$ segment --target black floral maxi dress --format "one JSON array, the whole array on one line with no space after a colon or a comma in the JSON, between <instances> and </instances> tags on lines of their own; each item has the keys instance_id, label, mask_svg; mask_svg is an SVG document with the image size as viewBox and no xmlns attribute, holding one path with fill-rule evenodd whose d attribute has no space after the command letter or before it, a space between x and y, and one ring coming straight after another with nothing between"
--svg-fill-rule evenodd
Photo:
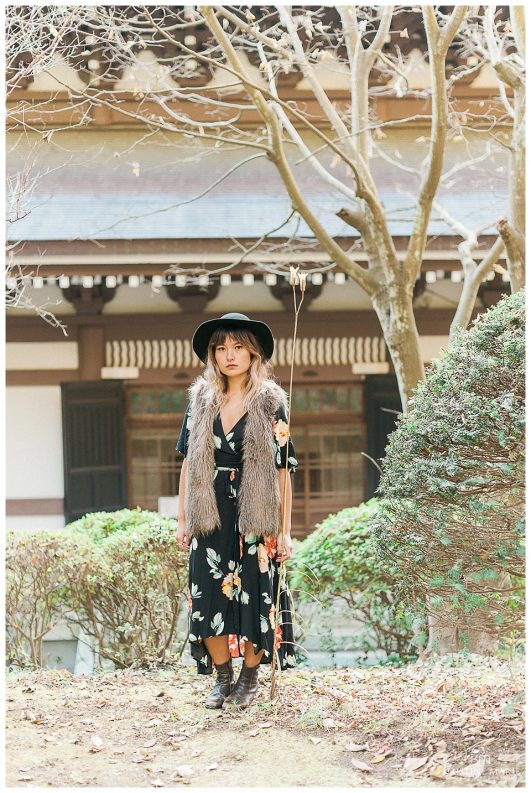
<instances>
[{"instance_id":1,"label":"black floral maxi dress","mask_svg":"<svg viewBox=\"0 0 531 793\"><path fill-rule=\"evenodd\" d=\"M215 452L215 491L221 526L206 537L191 538L189 557L189 644L192 657L196 660L198 674L211 674L213 670L211 657L203 641L204 637L228 634L231 657L243 656L246 640L252 641L255 654L264 649L260 663L271 663L275 644L281 669L296 666L290 593L285 582L281 588L278 632L274 643L274 614L279 581L275 539L256 535L244 537L240 534L236 499L240 483L244 429L247 414L243 415L225 437L219 411L213 425ZM298 465L291 440L288 436L287 417L283 408L278 408L272 428L275 445L275 464L277 468L285 467L288 454L288 472L293 473ZM176 449L186 456L188 450L188 405Z\"/></svg>"}]
</instances>

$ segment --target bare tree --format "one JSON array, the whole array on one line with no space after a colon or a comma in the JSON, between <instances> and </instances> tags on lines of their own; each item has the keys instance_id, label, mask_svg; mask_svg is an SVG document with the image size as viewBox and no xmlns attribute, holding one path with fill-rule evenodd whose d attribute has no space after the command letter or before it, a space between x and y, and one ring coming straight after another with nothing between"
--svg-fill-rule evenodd
<instances>
[{"instance_id":1,"label":"bare tree","mask_svg":"<svg viewBox=\"0 0 531 793\"><path fill-rule=\"evenodd\" d=\"M509 217L500 219L497 227L507 252L510 278L513 291L522 288L525 282L525 158L526 152L525 129L525 22L523 6L510 6L510 20L496 18L496 6L486 6L478 23L469 26L465 32L466 49L478 53L485 61L490 63L498 76L500 96L507 113L512 121L512 138L510 146L509 194L510 198ZM512 93L512 102L507 95L507 87Z\"/></svg>"},{"instance_id":2,"label":"bare tree","mask_svg":"<svg viewBox=\"0 0 531 793\"><path fill-rule=\"evenodd\" d=\"M62 85L61 108L70 112L69 127L84 128L99 108L142 124L144 137L161 132L180 133L198 156L208 156L222 148L240 152L241 157L229 170L190 200L197 200L251 160L265 157L280 176L292 206L283 223L249 246L236 241L234 267L267 242L271 232L288 225L295 216L306 223L315 239L291 238L298 248L317 245L368 294L379 319L397 377L404 409L415 386L425 376L413 306L414 289L426 250L430 218L436 213L463 239L458 250L464 273L463 292L451 328L469 325L480 283L496 267L505 247L513 292L524 283L525 43L523 8L511 6L510 19L496 7L389 7L341 5L336 8L197 6L109 6L11 6L8 13L7 38L8 95L62 59L74 66L84 88ZM488 252L478 248L483 228L470 228L455 218L439 198L438 189L488 158L491 144L509 152L509 216L498 220L498 236ZM374 161L378 156L413 179L411 234L405 252L397 251L390 229L390 216L374 176ZM311 199L301 182L296 162L305 162L335 197L338 216L359 235L346 251L311 206ZM465 114L455 111L453 89L458 80L477 74L488 63L499 77L499 100ZM9 105L10 125L49 137L65 125L54 120L52 95L45 100L20 100ZM431 126L414 167L393 156L381 144L388 130L419 119ZM429 89L411 89L403 52L412 28L420 22L430 77ZM407 95L431 100L431 111L426 116L384 121L378 115L374 99ZM132 94L115 89L116 81L147 52L153 53L158 86L139 81ZM486 149L478 156L465 155L458 163L444 170L449 137L482 131ZM349 72L350 94L344 103L334 101L322 84L318 72L327 61ZM285 99L284 84L289 79L305 79L313 101ZM341 179L330 161L342 164L345 175ZM498 131L511 128L510 144ZM439 630L436 621L430 627L430 641ZM493 208L492 229L498 218ZM268 241L273 252L279 243Z\"/></svg>"},{"instance_id":3,"label":"bare tree","mask_svg":"<svg viewBox=\"0 0 531 793\"><path fill-rule=\"evenodd\" d=\"M413 307L413 290L420 273L438 188L445 176L444 163L448 132L465 126L452 111L451 88L457 79L491 62L501 80L500 110L513 120L510 187L511 207L509 220L498 225L509 259L512 289L523 284L523 175L524 141L523 12L511 9L511 23L498 20L494 6L481 11L458 5L448 14L444 7L424 6L421 11L430 73L431 126L426 155L417 171L417 184L409 243L403 256L397 252L389 226L389 218L373 175L372 155L385 128L372 106L372 98L408 92L408 77L396 36L409 33L399 26L420 11L401 7L341 6L336 9L293 7L122 7L112 6L46 7L13 6L8 16L8 87L12 90L62 57L75 66L86 86L82 92L69 88L75 124L85 126L95 107L104 107L145 124L147 130L180 132L193 142L241 149L242 159L236 168L256 157L267 157L280 175L295 214L308 225L321 249L367 293L378 316L395 370L404 408L415 385L425 377ZM337 215L361 236L366 262L359 257L359 248L344 249L313 210L290 156L295 149L321 180L337 193ZM460 252L465 276L463 293L453 326L469 323L480 282L495 265L504 247L497 241L478 266L474 259L478 232L465 228ZM136 105L112 87L118 77L146 50L154 52L167 84L162 88L138 87ZM319 65L330 59L347 66L350 73L350 99L339 108L318 80ZM300 102L282 100L282 79L292 74L306 79L325 127ZM349 177L341 179L326 165L325 153L342 162ZM471 124L495 127L498 117L491 107ZM11 110L12 121L24 125L24 108L19 105ZM49 113L48 102L32 107L32 116ZM321 141L312 151L307 141L309 134ZM472 51L479 57L473 66L466 61ZM447 74L450 48L455 69ZM259 123L248 124L253 114ZM249 253L244 248L238 262Z\"/></svg>"},{"instance_id":4,"label":"bare tree","mask_svg":"<svg viewBox=\"0 0 531 793\"><path fill-rule=\"evenodd\" d=\"M7 244L5 269L6 309L22 308L33 312L50 325L60 328L66 336L67 328L53 312L53 305L36 301L29 289L34 279L27 273L23 272L16 260L16 252L23 249L23 240L16 240ZM42 139L38 138L32 147L23 167L12 176L8 175L6 189L6 225L16 228L17 222L29 215L31 211L32 198L35 188L44 176L50 169L43 168L40 164L40 150L44 144ZM38 272L32 274L38 276Z\"/></svg>"}]
</instances>

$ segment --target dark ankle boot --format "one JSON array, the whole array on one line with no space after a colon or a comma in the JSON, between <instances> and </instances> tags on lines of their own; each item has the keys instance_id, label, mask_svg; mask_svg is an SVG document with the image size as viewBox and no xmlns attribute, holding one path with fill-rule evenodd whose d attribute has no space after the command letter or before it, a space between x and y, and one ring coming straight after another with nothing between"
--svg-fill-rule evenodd
<instances>
[{"instance_id":1,"label":"dark ankle boot","mask_svg":"<svg viewBox=\"0 0 531 793\"><path fill-rule=\"evenodd\" d=\"M258 678L259 664L253 667L247 667L243 662L240 675L229 696L225 698L222 707L227 709L233 706L243 710L248 707L254 699L258 690Z\"/></svg>"},{"instance_id":2,"label":"dark ankle boot","mask_svg":"<svg viewBox=\"0 0 531 793\"><path fill-rule=\"evenodd\" d=\"M225 699L231 691L234 684L234 680L232 662L232 657L228 661L222 664L215 664L215 668L217 673L217 679L215 684L206 701L205 706L208 708L221 708Z\"/></svg>"}]
</instances>

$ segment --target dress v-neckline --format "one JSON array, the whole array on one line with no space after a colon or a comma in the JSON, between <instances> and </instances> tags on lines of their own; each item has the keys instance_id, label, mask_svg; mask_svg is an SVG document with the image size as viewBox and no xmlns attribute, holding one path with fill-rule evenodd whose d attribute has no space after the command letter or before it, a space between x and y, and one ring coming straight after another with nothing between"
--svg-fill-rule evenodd
<instances>
[{"instance_id":1,"label":"dress v-neckline","mask_svg":"<svg viewBox=\"0 0 531 793\"><path fill-rule=\"evenodd\" d=\"M236 427L248 412L247 410L237 421L230 430L229 430L227 434L224 429L221 415L221 411L219 410L218 412L219 420L222 432L225 438L232 433Z\"/></svg>"}]
</instances>

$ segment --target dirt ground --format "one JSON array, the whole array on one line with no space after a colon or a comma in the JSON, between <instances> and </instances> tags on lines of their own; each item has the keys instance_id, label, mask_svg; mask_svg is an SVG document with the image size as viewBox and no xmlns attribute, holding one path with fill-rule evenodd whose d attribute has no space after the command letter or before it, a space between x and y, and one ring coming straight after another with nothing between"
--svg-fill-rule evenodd
<instances>
[{"instance_id":1,"label":"dirt ground","mask_svg":"<svg viewBox=\"0 0 531 793\"><path fill-rule=\"evenodd\" d=\"M6 747L6 786L11 787L233 787L244 786L416 787L437 786L466 787L524 787L523 663L458 656L395 668L316 670L300 668L282 673L277 700L269 701L270 667L260 667L260 694L252 707L244 712L210 711L202 705L214 678L197 675L192 667L183 665L157 670L129 670L76 677L63 670L27 671L7 674Z\"/></svg>"}]
</instances>

